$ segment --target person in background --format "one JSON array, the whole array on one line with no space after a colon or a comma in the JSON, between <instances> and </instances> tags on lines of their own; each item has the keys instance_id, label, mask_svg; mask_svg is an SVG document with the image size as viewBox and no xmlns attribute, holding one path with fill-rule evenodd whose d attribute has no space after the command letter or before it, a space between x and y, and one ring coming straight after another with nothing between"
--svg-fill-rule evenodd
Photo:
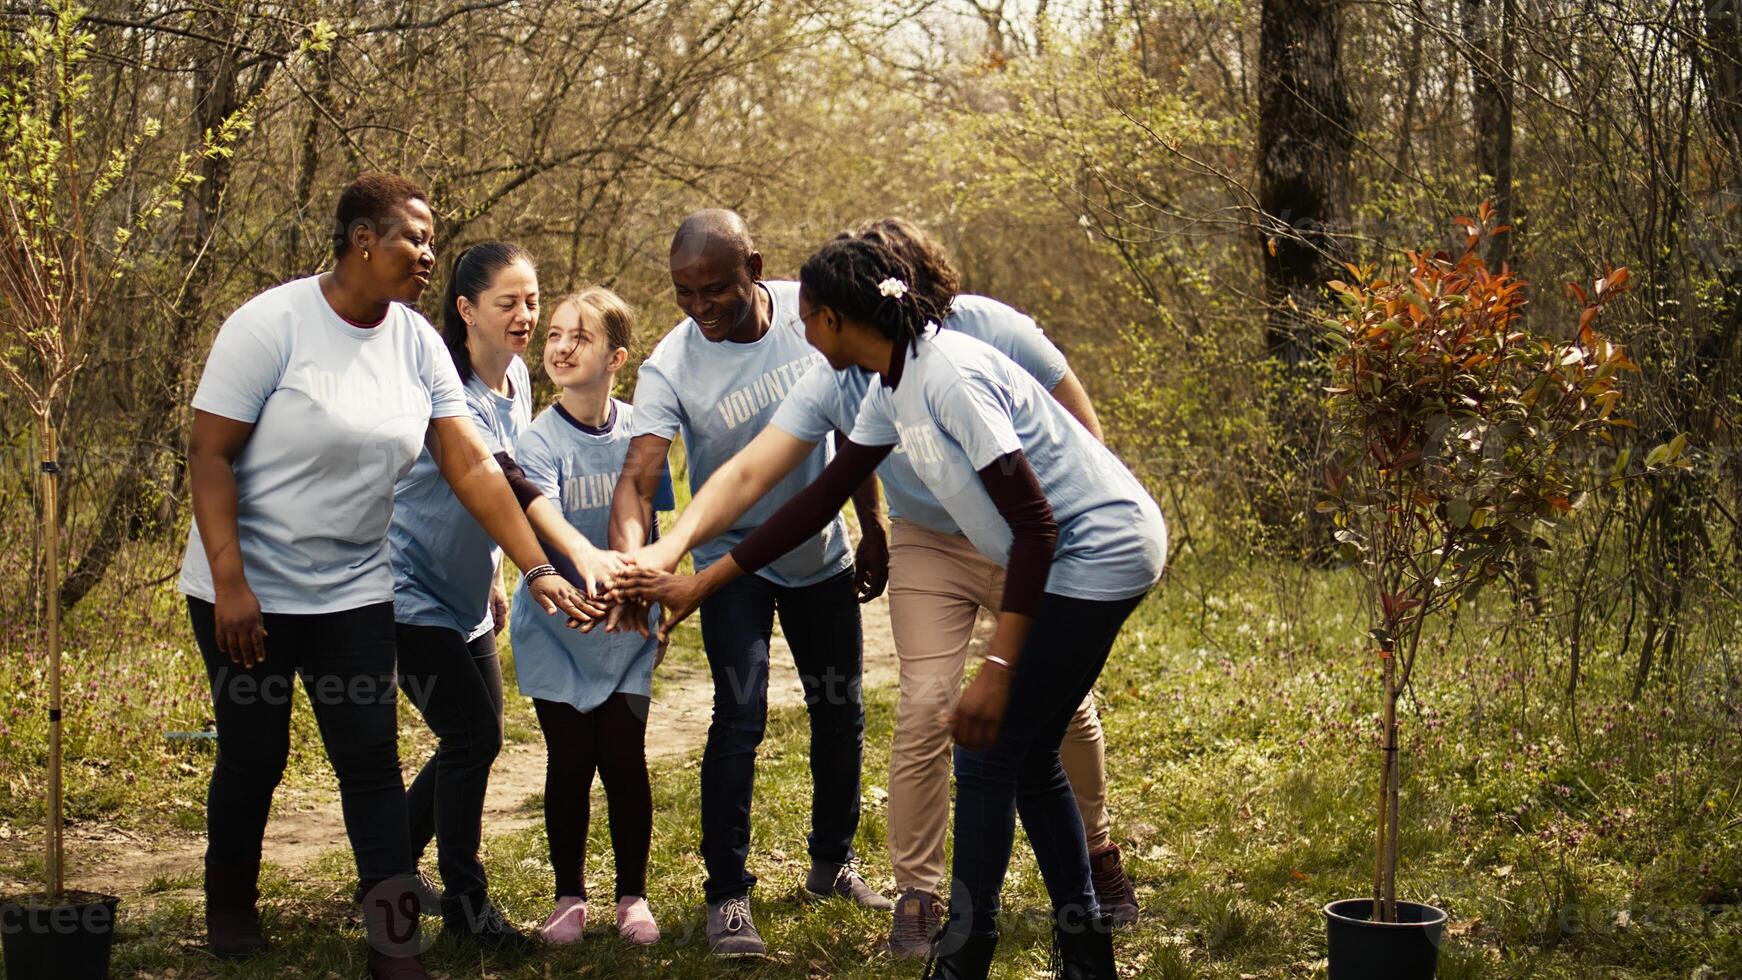
<instances>
[{"instance_id":1,"label":"person in background","mask_svg":"<svg viewBox=\"0 0 1742 980\"><path fill-rule=\"evenodd\" d=\"M1026 371L982 341L935 327L941 312L912 285L913 268L892 250L874 241L850 237L833 240L802 267L800 305L807 338L837 371L854 365L878 375L839 454L819 478L719 561L692 577L630 566L619 580L618 594L667 606L666 630L724 585L768 562L823 523L897 446L974 546L1007 568L996 627L980 670L961 696L952 719L957 787L952 887L947 923L936 938L925 975L953 980L984 980L998 940L999 895L1013 847L1015 817L1019 812L1054 907L1055 958L1062 976L1083 980L1117 978L1110 924L1094 893L1081 820L1059 758L1064 731L1098 677L1124 622L1160 578L1166 552L1166 526L1155 503L1134 476Z\"/></svg>"},{"instance_id":2,"label":"person in background","mask_svg":"<svg viewBox=\"0 0 1742 980\"><path fill-rule=\"evenodd\" d=\"M960 692L976 618L982 608L996 615L1004 580L1003 568L977 550L919 478L904 454L897 452L877 468L891 517L888 557L889 608L900 671L898 709L891 749L888 828L891 862L898 890L888 946L896 956L925 957L943 911L936 891L945 872L945 846L949 815L950 737L944 719ZM791 390L761 434L710 477L669 534L634 557L639 564L674 571L685 550L720 533L801 462L829 433L848 432L875 374L853 365L837 373L825 363L814 366ZM1098 439L1100 429L1091 402L1063 356L1030 317L987 297L958 294L960 277L942 246L909 221L890 218L865 224L857 235L890 248L914 268L914 289L946 314L940 326L985 341L1027 371ZM1098 901L1121 924L1136 920L1139 909L1112 836L1107 812L1103 735L1091 693L1072 717L1061 746L1062 759L1082 817Z\"/></svg>"},{"instance_id":3,"label":"person in background","mask_svg":"<svg viewBox=\"0 0 1742 980\"><path fill-rule=\"evenodd\" d=\"M418 961L418 902L397 749L393 584L387 539L395 486L428 440L438 448L442 474L473 515L526 572L530 594L545 611L586 621L598 610L552 568L497 466L470 422L461 383L434 329L411 308L434 271L434 219L424 190L396 174L367 174L345 186L337 202L333 270L266 290L232 314L219 331L196 391L188 457L194 517L179 583L211 684L219 748L207 800L206 911L210 948L221 957L248 956L264 949L256 905L261 846L273 794L288 758L293 682L300 675L338 780L347 831L357 865L372 977L414 980L427 976Z\"/></svg>"},{"instance_id":4,"label":"person in background","mask_svg":"<svg viewBox=\"0 0 1742 980\"><path fill-rule=\"evenodd\" d=\"M652 798L644 747L654 668L664 648L651 630L585 633L564 629L533 611L524 596L517 596L512 615L512 635L520 693L531 697L547 749L544 807L556 904L540 931L547 943L566 944L580 940L588 917L585 865L592 783L596 772L605 788L615 869L615 925L620 936L638 946L656 943L660 932L647 902L647 872L652 830ZM636 322L633 310L612 290L594 286L565 299L554 308L544 346L542 366L561 395L518 440L517 457L528 479L583 535L600 540L608 533L612 498L628 447L635 409L612 396L617 375L629 357ZM669 474L655 493L654 510L672 510Z\"/></svg>"},{"instance_id":5,"label":"person in background","mask_svg":"<svg viewBox=\"0 0 1742 980\"><path fill-rule=\"evenodd\" d=\"M444 480L434 455L426 448L395 488L393 518L389 529L400 686L439 738L437 749L406 790L414 858L435 838L444 893L438 896L420 873L424 908L441 911L447 934L490 948L530 944L489 901L486 872L479 858L488 777L503 741L503 695L495 634L507 625L507 601L499 579L501 551ZM526 481L511 455L516 438L531 424L531 379L522 358L540 314L537 273L530 254L514 244L490 240L467 248L454 262L441 309L441 330L477 434L509 479L542 541L591 573L576 581L607 581L622 562L596 548Z\"/></svg>"},{"instance_id":6,"label":"person in background","mask_svg":"<svg viewBox=\"0 0 1742 980\"><path fill-rule=\"evenodd\" d=\"M893 906L856 872L853 845L859 822L864 713L861 699L862 637L853 555L848 551L845 524L837 512L782 558L713 597L700 616L703 641L714 684L714 708L701 763L701 849L706 868L707 935L713 954L726 958L763 956L767 950L753 922L748 895L757 880L747 871L756 752L765 732L770 638L777 613L804 688L811 725L812 827L808 842L811 865L803 893L816 897L835 896L885 912ZM676 300L688 316L659 343L639 369L632 437L614 499L610 543L620 551L647 541L650 502L671 442L681 431L693 490L764 429L786 391L818 360L797 317L797 283L762 280L762 260L741 217L729 211L707 209L684 218L671 244L670 267ZM831 457L829 446L818 446L801 465L721 535L694 550L696 567L707 567L818 475ZM874 482L866 480L855 499L868 547L884 550Z\"/></svg>"}]
</instances>

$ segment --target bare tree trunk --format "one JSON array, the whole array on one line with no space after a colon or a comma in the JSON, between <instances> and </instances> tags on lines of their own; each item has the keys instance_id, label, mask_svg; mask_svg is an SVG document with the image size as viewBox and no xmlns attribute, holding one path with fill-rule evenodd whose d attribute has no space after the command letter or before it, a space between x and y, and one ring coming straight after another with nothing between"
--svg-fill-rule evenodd
<instances>
[{"instance_id":1,"label":"bare tree trunk","mask_svg":"<svg viewBox=\"0 0 1742 980\"><path fill-rule=\"evenodd\" d=\"M1413 135L1415 118L1419 112L1422 69L1423 44L1427 16L1418 1L1410 6L1411 25L1408 61L1405 67L1407 73L1406 90L1399 125L1399 145L1396 168L1406 175L1413 169Z\"/></svg>"},{"instance_id":2,"label":"bare tree trunk","mask_svg":"<svg viewBox=\"0 0 1742 980\"><path fill-rule=\"evenodd\" d=\"M1261 12L1259 74L1259 242L1267 304L1265 339L1270 356L1281 363L1290 388L1271 405L1284 468L1293 474L1292 487L1278 496L1273 489L1259 493L1261 519L1273 527L1283 527L1307 514L1303 552L1316 554L1329 540L1328 525L1307 506L1305 488L1316 483L1314 460L1321 418L1316 406L1315 366L1321 346L1318 334L1325 304L1325 283L1341 274L1352 196L1351 157L1355 113L1347 96L1341 61L1341 13L1337 0L1264 0Z\"/></svg>"},{"instance_id":3,"label":"bare tree trunk","mask_svg":"<svg viewBox=\"0 0 1742 980\"><path fill-rule=\"evenodd\" d=\"M1464 23L1466 38L1471 49L1472 100L1476 129L1476 161L1479 171L1492 180L1492 195L1499 224L1510 225L1513 217L1513 92L1516 69L1516 19L1515 0L1465 0ZM1509 261L1514 234L1493 235L1486 244L1485 261L1496 270Z\"/></svg>"},{"instance_id":4,"label":"bare tree trunk","mask_svg":"<svg viewBox=\"0 0 1742 980\"><path fill-rule=\"evenodd\" d=\"M1709 109L1715 129L1726 152L1725 186L1720 204L1727 218L1742 197L1742 4L1735 0L1709 0L1705 8L1705 28L1709 59L1704 62ZM1719 270L1722 282L1714 328L1703 337L1696 350L1697 370L1713 384L1713 397L1721 403L1735 390L1735 373L1742 354L1742 263L1727 249L1708 250L1723 266ZM1723 480L1730 488L1734 512L1742 515L1742 453L1725 453ZM1742 553L1742 522L1732 522L1732 548ZM1733 234L1734 225L1726 223L1722 227Z\"/></svg>"},{"instance_id":5,"label":"bare tree trunk","mask_svg":"<svg viewBox=\"0 0 1742 980\"><path fill-rule=\"evenodd\" d=\"M1264 213L1260 239L1269 306L1266 334L1270 353L1292 368L1306 363L1317 351L1315 310L1321 306L1324 284L1338 275L1346 251L1338 237L1347 230L1352 192L1350 157L1353 141L1354 111L1347 97L1340 56L1341 18L1336 0L1264 0L1260 31L1259 146L1259 202Z\"/></svg>"}]
</instances>

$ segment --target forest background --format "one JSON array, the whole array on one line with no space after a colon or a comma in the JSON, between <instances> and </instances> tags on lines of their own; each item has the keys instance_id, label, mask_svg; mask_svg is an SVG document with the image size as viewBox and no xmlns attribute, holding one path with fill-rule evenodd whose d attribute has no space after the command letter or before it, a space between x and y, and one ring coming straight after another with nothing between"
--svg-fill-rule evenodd
<instances>
[{"instance_id":1,"label":"forest background","mask_svg":"<svg viewBox=\"0 0 1742 980\"><path fill-rule=\"evenodd\" d=\"M829 235L869 218L900 214L940 235L962 266L965 287L1030 311L1067 353L1100 408L1110 442L1163 503L1173 537L1170 578L1105 686L1117 808L1142 820L1128 847L1152 914L1133 942L1155 975L1306 976L1322 968L1317 905L1363 891L1372 769L1347 763L1374 748L1371 618L1317 511L1329 446L1323 320L1339 311L1326 286L1360 266L1396 273L1407 249L1462 249L1462 216L1489 200L1508 231L1481 242L1484 259L1530 279L1527 329L1560 338L1576 333L1583 298L1562 286L1629 268L1633 288L1604 310L1603 329L1638 364L1613 441L1579 458L1577 505L1546 548L1437 629L1407 710L1404 890L1450 905L1452 975L1742 976L1742 809L1739 805L1742 459L1736 454L1742 338L1742 16L1734 0L1107 0L1103 2L687 0L212 3L91 3L76 28L89 34L81 152L92 167L122 151L129 163L89 222L101 252L156 193L166 205L138 227L81 338L82 371L57 400L69 678L69 819L196 827L206 761L162 732L206 728L210 707L173 585L189 519L184 452L190 392L218 324L253 293L326 265L334 194L360 170L402 171L431 190L442 266L471 241L506 237L534 252L546 296L603 282L645 311L636 359L677 319L664 260L674 222L698 206L731 206L748 218L772 277L787 277ZM35 419L11 389L0 401L0 844L10 878L38 874L43 672ZM43 4L4 0L2 84L26 96L55 19ZM141 970L169 962L182 912L134 921ZM1681 437L1687 466L1645 466L1650 450ZM824 944L817 955L845 970L861 953ZM319 768L318 751L299 746L296 766Z\"/></svg>"}]
</instances>

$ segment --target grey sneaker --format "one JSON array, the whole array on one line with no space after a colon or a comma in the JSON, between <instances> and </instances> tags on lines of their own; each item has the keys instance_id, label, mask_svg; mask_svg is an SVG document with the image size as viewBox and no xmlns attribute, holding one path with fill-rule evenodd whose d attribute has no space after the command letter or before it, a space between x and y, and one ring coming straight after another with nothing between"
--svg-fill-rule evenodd
<instances>
[{"instance_id":1,"label":"grey sneaker","mask_svg":"<svg viewBox=\"0 0 1742 980\"><path fill-rule=\"evenodd\" d=\"M441 913L442 909L441 903L442 891L425 872L420 869L416 872L414 881L409 888L418 898L422 913L426 915L436 915Z\"/></svg>"},{"instance_id":2,"label":"grey sneaker","mask_svg":"<svg viewBox=\"0 0 1742 980\"><path fill-rule=\"evenodd\" d=\"M711 953L716 957L725 959L758 958L766 955L766 947L754 925L747 896L739 896L708 904L707 936Z\"/></svg>"},{"instance_id":3,"label":"grey sneaker","mask_svg":"<svg viewBox=\"0 0 1742 980\"><path fill-rule=\"evenodd\" d=\"M806 896L815 899L842 897L858 905L878 911L891 911L894 907L894 902L872 889L851 864L836 864L814 861L803 887Z\"/></svg>"}]
</instances>

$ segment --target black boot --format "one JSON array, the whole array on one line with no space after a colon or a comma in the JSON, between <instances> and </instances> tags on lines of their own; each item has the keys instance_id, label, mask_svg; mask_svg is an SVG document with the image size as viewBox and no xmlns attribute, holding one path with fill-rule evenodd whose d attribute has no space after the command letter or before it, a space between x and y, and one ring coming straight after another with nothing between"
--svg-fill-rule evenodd
<instances>
[{"instance_id":1,"label":"black boot","mask_svg":"<svg viewBox=\"0 0 1742 980\"><path fill-rule=\"evenodd\" d=\"M360 887L362 912L369 949L367 966L371 980L430 980L416 956L422 948L419 921L421 906L413 876L406 875L380 882L366 882Z\"/></svg>"},{"instance_id":2,"label":"black boot","mask_svg":"<svg viewBox=\"0 0 1742 980\"><path fill-rule=\"evenodd\" d=\"M260 930L257 906L259 865L257 860L246 864L223 864L207 862L205 871L206 920L209 950L221 959L239 959L259 954L268 947Z\"/></svg>"},{"instance_id":3,"label":"black boot","mask_svg":"<svg viewBox=\"0 0 1742 980\"><path fill-rule=\"evenodd\" d=\"M1112 939L1113 916L1103 914L1087 920L1065 925L1054 924L1053 970L1056 980L1117 980L1118 975L1115 963Z\"/></svg>"},{"instance_id":4,"label":"black boot","mask_svg":"<svg viewBox=\"0 0 1742 980\"><path fill-rule=\"evenodd\" d=\"M934 937L922 980L986 980L999 938L998 932L975 934L951 930L946 924Z\"/></svg>"}]
</instances>

